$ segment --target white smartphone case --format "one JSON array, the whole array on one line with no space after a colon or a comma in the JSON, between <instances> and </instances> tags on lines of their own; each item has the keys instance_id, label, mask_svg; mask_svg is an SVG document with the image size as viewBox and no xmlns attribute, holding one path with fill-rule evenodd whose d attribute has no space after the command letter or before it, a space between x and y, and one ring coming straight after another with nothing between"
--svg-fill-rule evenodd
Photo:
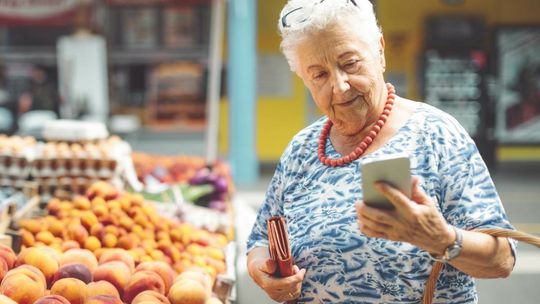
<instances>
[{"instance_id":1,"label":"white smartphone case","mask_svg":"<svg viewBox=\"0 0 540 304\"><path fill-rule=\"evenodd\" d=\"M411 184L410 161L407 155L403 154L396 154L392 155L389 155L382 158L365 160L361 165L362 181L363 200L367 205L384 209L395 209L391 202L374 188L374 183L378 181L384 181L396 187L408 197L410 198L411 194Z\"/></svg>"}]
</instances>

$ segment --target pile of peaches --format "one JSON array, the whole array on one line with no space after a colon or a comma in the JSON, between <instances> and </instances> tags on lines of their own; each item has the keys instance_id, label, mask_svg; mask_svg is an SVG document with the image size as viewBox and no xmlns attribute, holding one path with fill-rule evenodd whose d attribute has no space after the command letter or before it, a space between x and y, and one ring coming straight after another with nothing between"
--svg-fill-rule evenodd
<instances>
[{"instance_id":1,"label":"pile of peaches","mask_svg":"<svg viewBox=\"0 0 540 304\"><path fill-rule=\"evenodd\" d=\"M7 246L0 247L0 303L69 303L73 304L96 303L132 303L136 304L151 303L191 303L196 304L221 303L212 293L212 287L217 275L226 271L224 249L228 241L224 235L208 232L161 216L138 195L118 192L113 186L101 182L91 186L86 196L75 197L72 201L51 200L47 205L48 215L40 218L24 219L19 222L23 246L18 256Z\"/></svg>"}]
</instances>

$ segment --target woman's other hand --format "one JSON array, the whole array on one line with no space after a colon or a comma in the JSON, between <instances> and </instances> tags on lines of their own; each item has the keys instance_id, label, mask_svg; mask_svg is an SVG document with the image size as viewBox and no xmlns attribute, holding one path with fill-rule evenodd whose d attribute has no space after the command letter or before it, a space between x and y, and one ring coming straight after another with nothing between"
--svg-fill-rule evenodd
<instances>
[{"instance_id":1,"label":"woman's other hand","mask_svg":"<svg viewBox=\"0 0 540 304\"><path fill-rule=\"evenodd\" d=\"M433 254L443 254L445 250L455 240L455 234L453 230L436 207L432 199L420 188L418 178L413 178L412 186L411 199L407 198L401 191L383 182L376 183L375 187L382 194L389 199L396 209L392 210L384 210L368 206L363 202L357 202L358 223L361 230L366 236L384 238L390 240L407 242L417 246Z\"/></svg>"},{"instance_id":2,"label":"woman's other hand","mask_svg":"<svg viewBox=\"0 0 540 304\"><path fill-rule=\"evenodd\" d=\"M302 283L306 270L304 269L300 269L295 265L293 266L294 272L292 276L281 278L274 276L278 267L275 262L264 254L262 256L256 257L262 252L255 252L262 250L267 250L267 248L260 247L252 250L248 257L248 270L250 275L257 285L265 291L272 300L279 302L283 302L296 299L300 296Z\"/></svg>"}]
</instances>

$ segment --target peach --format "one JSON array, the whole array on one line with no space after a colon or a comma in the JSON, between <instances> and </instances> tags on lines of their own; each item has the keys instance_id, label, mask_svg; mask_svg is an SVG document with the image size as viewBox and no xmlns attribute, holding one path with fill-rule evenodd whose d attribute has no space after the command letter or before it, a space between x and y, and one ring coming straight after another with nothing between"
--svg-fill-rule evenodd
<instances>
[{"instance_id":1,"label":"peach","mask_svg":"<svg viewBox=\"0 0 540 304\"><path fill-rule=\"evenodd\" d=\"M206 273L204 269L201 269L197 267L193 267L183 272L174 279L173 285L181 281L186 280L194 280L199 282L204 288L204 289L209 297L212 292L213 282L211 277Z\"/></svg>"},{"instance_id":2,"label":"peach","mask_svg":"<svg viewBox=\"0 0 540 304\"><path fill-rule=\"evenodd\" d=\"M100 248L93 252L97 260L99 261L99 259L104 252L108 250L108 248L102 248L104 247Z\"/></svg>"},{"instance_id":3,"label":"peach","mask_svg":"<svg viewBox=\"0 0 540 304\"><path fill-rule=\"evenodd\" d=\"M152 271L159 275L162 279L165 285L165 290L169 290L172 284L175 277L175 273L170 265L164 262L160 261L154 261L152 262L142 262L136 267L135 271L148 270Z\"/></svg>"},{"instance_id":4,"label":"peach","mask_svg":"<svg viewBox=\"0 0 540 304\"><path fill-rule=\"evenodd\" d=\"M110 261L103 264L99 265L93 273L94 281L98 281L103 280L110 282L118 291L121 296L123 295L125 286L128 284L132 273L128 266L124 263L120 261Z\"/></svg>"},{"instance_id":5,"label":"peach","mask_svg":"<svg viewBox=\"0 0 540 304\"><path fill-rule=\"evenodd\" d=\"M53 283L61 279L66 278L74 278L78 279L87 284L92 281L92 274L86 265L77 263L70 264L64 265L58 269L53 278Z\"/></svg>"},{"instance_id":6,"label":"peach","mask_svg":"<svg viewBox=\"0 0 540 304\"><path fill-rule=\"evenodd\" d=\"M66 240L68 241L63 241L61 245L61 249L64 253L65 252L71 249L78 249L80 248L80 244L78 242L71 240Z\"/></svg>"},{"instance_id":7,"label":"peach","mask_svg":"<svg viewBox=\"0 0 540 304\"><path fill-rule=\"evenodd\" d=\"M216 260L225 260L225 255L223 250L219 248L213 247L208 247L206 251L207 251L207 256Z\"/></svg>"},{"instance_id":8,"label":"peach","mask_svg":"<svg viewBox=\"0 0 540 304\"><path fill-rule=\"evenodd\" d=\"M153 250L148 254L155 260L166 260L168 261L171 259L167 260L167 258L163 252L157 249Z\"/></svg>"},{"instance_id":9,"label":"peach","mask_svg":"<svg viewBox=\"0 0 540 304\"><path fill-rule=\"evenodd\" d=\"M19 226L24 229L34 234L36 234L44 229L43 224L40 220L36 219L21 219L19 222Z\"/></svg>"},{"instance_id":10,"label":"peach","mask_svg":"<svg viewBox=\"0 0 540 304\"><path fill-rule=\"evenodd\" d=\"M52 198L47 204L47 209L49 213L50 214L55 215L61 208L61 202L60 200L56 198Z\"/></svg>"},{"instance_id":11,"label":"peach","mask_svg":"<svg viewBox=\"0 0 540 304\"><path fill-rule=\"evenodd\" d=\"M97 260L93 253L86 249L78 249L74 248L76 249L71 249L65 252L62 256L60 260L60 266L62 266L73 263L79 263L83 264L92 272L97 268L98 264Z\"/></svg>"},{"instance_id":12,"label":"peach","mask_svg":"<svg viewBox=\"0 0 540 304\"><path fill-rule=\"evenodd\" d=\"M109 233L114 235L118 237L119 235L119 231L117 227L113 225L106 225L104 229L105 233Z\"/></svg>"},{"instance_id":13,"label":"peach","mask_svg":"<svg viewBox=\"0 0 540 304\"><path fill-rule=\"evenodd\" d=\"M12 248L6 245L0 243L0 258L2 258L6 263L9 269L13 268L14 265L17 258L17 257Z\"/></svg>"},{"instance_id":14,"label":"peach","mask_svg":"<svg viewBox=\"0 0 540 304\"><path fill-rule=\"evenodd\" d=\"M54 247L51 247L55 245L54 244L51 246L45 246L42 248L40 248L40 250L51 256L53 258L54 258L59 264L62 253L61 250Z\"/></svg>"},{"instance_id":15,"label":"peach","mask_svg":"<svg viewBox=\"0 0 540 304\"><path fill-rule=\"evenodd\" d=\"M214 269L214 270L217 274L224 273L226 270L226 266L225 261L221 260L216 260L211 258L207 258L206 260L206 264L210 267Z\"/></svg>"},{"instance_id":16,"label":"peach","mask_svg":"<svg viewBox=\"0 0 540 304\"><path fill-rule=\"evenodd\" d=\"M92 212L100 219L108 215L109 213L108 209L106 205L97 205L92 207Z\"/></svg>"},{"instance_id":17,"label":"peach","mask_svg":"<svg viewBox=\"0 0 540 304\"><path fill-rule=\"evenodd\" d=\"M86 284L80 280L73 278L64 278L55 282L51 288L51 295L58 295L62 296L68 300L72 304L84 304L85 300L87 296L87 291Z\"/></svg>"},{"instance_id":18,"label":"peach","mask_svg":"<svg viewBox=\"0 0 540 304\"><path fill-rule=\"evenodd\" d=\"M96 282L92 282L87 285L87 295L90 296L104 295L113 296L120 299L120 295L116 287L109 282L104 280L101 280Z\"/></svg>"},{"instance_id":19,"label":"peach","mask_svg":"<svg viewBox=\"0 0 540 304\"><path fill-rule=\"evenodd\" d=\"M102 237L104 234L104 225L98 222L91 226L89 232L91 233L89 234L98 238L102 238Z\"/></svg>"},{"instance_id":20,"label":"peach","mask_svg":"<svg viewBox=\"0 0 540 304\"><path fill-rule=\"evenodd\" d=\"M14 301L8 297L4 295L0 295L0 304L16 304L18 303Z\"/></svg>"},{"instance_id":21,"label":"peach","mask_svg":"<svg viewBox=\"0 0 540 304\"><path fill-rule=\"evenodd\" d=\"M99 223L98 219L94 213L90 211L83 211L81 215L81 224L88 230L86 231L90 231L91 227L95 226L94 225Z\"/></svg>"},{"instance_id":22,"label":"peach","mask_svg":"<svg viewBox=\"0 0 540 304\"><path fill-rule=\"evenodd\" d=\"M102 241L104 246L105 247L110 248L114 248L116 245L118 241L117 236L111 233L106 233L103 237Z\"/></svg>"},{"instance_id":23,"label":"peach","mask_svg":"<svg viewBox=\"0 0 540 304\"><path fill-rule=\"evenodd\" d=\"M54 220L49 223L48 229L54 236L58 237L62 237L65 228L62 222L58 220Z\"/></svg>"},{"instance_id":24,"label":"peach","mask_svg":"<svg viewBox=\"0 0 540 304\"><path fill-rule=\"evenodd\" d=\"M42 272L37 268L35 266L29 265L21 265L8 271L4 277L3 282L5 279L6 281L9 276L17 274L22 274L27 276L33 280L34 281L38 281L43 287L45 289L47 285L46 279Z\"/></svg>"},{"instance_id":25,"label":"peach","mask_svg":"<svg viewBox=\"0 0 540 304\"><path fill-rule=\"evenodd\" d=\"M23 245L27 247L30 247L34 245L35 243L35 239L34 235L30 232L24 229L21 229L20 231Z\"/></svg>"},{"instance_id":26,"label":"peach","mask_svg":"<svg viewBox=\"0 0 540 304\"><path fill-rule=\"evenodd\" d=\"M8 266L5 260L4 260L0 258L0 280L2 280L9 270Z\"/></svg>"},{"instance_id":27,"label":"peach","mask_svg":"<svg viewBox=\"0 0 540 304\"><path fill-rule=\"evenodd\" d=\"M111 249L102 253L99 259L99 264L102 264L111 261L120 261L126 264L129 268L131 272L133 272L135 268L135 264L133 258L126 250L122 249Z\"/></svg>"},{"instance_id":28,"label":"peach","mask_svg":"<svg viewBox=\"0 0 540 304\"><path fill-rule=\"evenodd\" d=\"M118 239L118 247L122 248L127 250L132 249L138 246L140 242L140 238L135 234L134 233L131 233L123 235Z\"/></svg>"},{"instance_id":29,"label":"peach","mask_svg":"<svg viewBox=\"0 0 540 304\"><path fill-rule=\"evenodd\" d=\"M93 252L98 249L101 248L101 244L99 240L99 239L94 236L89 236L86 240L84 244L84 248L89 250Z\"/></svg>"},{"instance_id":30,"label":"peach","mask_svg":"<svg viewBox=\"0 0 540 304\"><path fill-rule=\"evenodd\" d=\"M0 293L10 298L16 302L20 304L31 304L44 295L45 291L45 287L41 281L33 278L22 273L14 273L11 275L6 275L3 280L0 286Z\"/></svg>"},{"instance_id":31,"label":"peach","mask_svg":"<svg viewBox=\"0 0 540 304\"><path fill-rule=\"evenodd\" d=\"M159 303L166 304L170 304L170 302L166 296L156 291L152 290L147 290L140 293L132 300L131 304L139 304L145 302Z\"/></svg>"},{"instance_id":32,"label":"peach","mask_svg":"<svg viewBox=\"0 0 540 304\"><path fill-rule=\"evenodd\" d=\"M59 266L58 262L55 258L50 252L41 248L27 248L21 252L17 258L15 265L17 266L25 264L34 266L42 272L45 277L47 282L50 283Z\"/></svg>"},{"instance_id":33,"label":"peach","mask_svg":"<svg viewBox=\"0 0 540 304\"><path fill-rule=\"evenodd\" d=\"M85 304L123 304L123 302L117 297L112 296L108 295L97 295L95 296L90 297L86 300Z\"/></svg>"},{"instance_id":34,"label":"peach","mask_svg":"<svg viewBox=\"0 0 540 304\"><path fill-rule=\"evenodd\" d=\"M134 221L130 218L126 216L125 216L121 218L120 217L119 223L120 221L120 226L127 230L131 230L134 224Z\"/></svg>"},{"instance_id":35,"label":"peach","mask_svg":"<svg viewBox=\"0 0 540 304\"><path fill-rule=\"evenodd\" d=\"M86 197L80 196L76 196L73 200L73 207L74 207L80 210L87 210L91 208L91 203Z\"/></svg>"},{"instance_id":36,"label":"peach","mask_svg":"<svg viewBox=\"0 0 540 304\"><path fill-rule=\"evenodd\" d=\"M70 303L67 299L62 296L58 295L47 295L45 296L40 298L33 304L70 304Z\"/></svg>"},{"instance_id":37,"label":"peach","mask_svg":"<svg viewBox=\"0 0 540 304\"><path fill-rule=\"evenodd\" d=\"M123 298L127 303L131 303L132 300L140 293L146 290L153 290L163 294L165 293L165 284L161 278L158 274L152 271L146 270L141 270L134 273L125 289L125 292Z\"/></svg>"},{"instance_id":38,"label":"peach","mask_svg":"<svg viewBox=\"0 0 540 304\"><path fill-rule=\"evenodd\" d=\"M84 226L82 224L72 223L67 228L67 235L68 239L74 240L78 242L81 245L83 245L85 241L88 237L88 232Z\"/></svg>"},{"instance_id":39,"label":"peach","mask_svg":"<svg viewBox=\"0 0 540 304\"><path fill-rule=\"evenodd\" d=\"M168 298L172 304L204 304L209 297L205 289L201 283L195 280L189 279L184 279L173 284L171 288L168 293Z\"/></svg>"}]
</instances>

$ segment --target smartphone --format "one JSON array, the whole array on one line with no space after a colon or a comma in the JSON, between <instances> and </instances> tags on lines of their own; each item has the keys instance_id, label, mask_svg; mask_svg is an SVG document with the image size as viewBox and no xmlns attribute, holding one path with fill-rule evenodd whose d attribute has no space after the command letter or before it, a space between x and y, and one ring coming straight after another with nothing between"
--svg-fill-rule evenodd
<instances>
[{"instance_id":1,"label":"smartphone","mask_svg":"<svg viewBox=\"0 0 540 304\"><path fill-rule=\"evenodd\" d=\"M378 208L390 210L394 208L393 204L384 196L377 191L374 186L374 183L378 181L383 181L388 183L395 187L405 194L409 199L411 196L411 185L410 162L409 157L404 154L393 154L381 158L365 160L361 165L362 182L363 200L366 205Z\"/></svg>"}]
</instances>

